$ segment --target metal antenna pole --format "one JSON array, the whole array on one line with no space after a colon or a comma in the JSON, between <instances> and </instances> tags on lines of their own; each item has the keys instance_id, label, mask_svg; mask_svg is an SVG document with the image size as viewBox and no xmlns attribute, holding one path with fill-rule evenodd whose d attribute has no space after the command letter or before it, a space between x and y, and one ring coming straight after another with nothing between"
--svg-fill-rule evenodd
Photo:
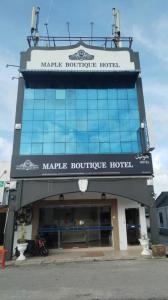
<instances>
[{"instance_id":1,"label":"metal antenna pole","mask_svg":"<svg viewBox=\"0 0 168 300\"><path fill-rule=\"evenodd\" d=\"M92 46L93 33L93 29L94 23L92 22L90 23L91 27L91 44Z\"/></svg>"},{"instance_id":2,"label":"metal antenna pole","mask_svg":"<svg viewBox=\"0 0 168 300\"><path fill-rule=\"evenodd\" d=\"M70 23L68 22L67 21L67 26L69 38L70 45L71 45L70 34L70 25L69 27Z\"/></svg>"},{"instance_id":3,"label":"metal antenna pole","mask_svg":"<svg viewBox=\"0 0 168 300\"><path fill-rule=\"evenodd\" d=\"M48 28L48 23L43 24L45 25L47 34L48 42L49 47L50 45L49 33Z\"/></svg>"}]
</instances>

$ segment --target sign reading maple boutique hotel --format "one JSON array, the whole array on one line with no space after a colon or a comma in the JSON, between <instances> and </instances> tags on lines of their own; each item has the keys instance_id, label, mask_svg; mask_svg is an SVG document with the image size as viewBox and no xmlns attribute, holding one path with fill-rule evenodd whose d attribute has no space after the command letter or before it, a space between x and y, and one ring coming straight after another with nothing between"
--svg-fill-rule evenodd
<instances>
[{"instance_id":1,"label":"sign reading maple boutique hotel","mask_svg":"<svg viewBox=\"0 0 168 300\"><path fill-rule=\"evenodd\" d=\"M67 176L72 174L75 175L99 175L103 174L112 175L138 175L152 174L152 170L151 159L150 155L139 156L129 154L131 155L113 155L113 157L110 155L94 155L94 157L91 155L73 156L75 155L68 156L60 155L53 157L41 157L33 156L29 157L23 156L14 161L12 171L12 177L23 177L46 176L55 176L53 175Z\"/></svg>"},{"instance_id":2,"label":"sign reading maple boutique hotel","mask_svg":"<svg viewBox=\"0 0 168 300\"><path fill-rule=\"evenodd\" d=\"M80 45L77 48L69 49L65 47L61 50L43 50L35 49L31 50L30 57L30 61L27 61L26 70L30 71L34 71L38 70L43 71L84 71L82 72L91 71L135 71L135 66L134 62L131 62L130 54L130 50L120 51L114 51L107 49L106 50L90 49Z\"/></svg>"}]
</instances>

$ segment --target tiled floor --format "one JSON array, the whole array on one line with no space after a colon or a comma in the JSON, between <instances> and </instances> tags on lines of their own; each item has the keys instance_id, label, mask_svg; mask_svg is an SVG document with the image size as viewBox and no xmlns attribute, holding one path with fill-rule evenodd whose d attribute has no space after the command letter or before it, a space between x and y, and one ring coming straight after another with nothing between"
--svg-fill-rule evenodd
<instances>
[{"instance_id":1,"label":"tiled floor","mask_svg":"<svg viewBox=\"0 0 168 300\"><path fill-rule=\"evenodd\" d=\"M127 251L115 251L113 248L109 247L95 247L87 249L86 248L72 249L61 249L51 250L49 256L45 257L31 257L26 259L25 261L19 262L14 258L13 259L13 260L6 263L6 265L30 265L35 264L56 263L70 262L79 261L88 261L99 260L97 261L106 260L131 259L137 259L141 257L141 246L129 246Z\"/></svg>"}]
</instances>

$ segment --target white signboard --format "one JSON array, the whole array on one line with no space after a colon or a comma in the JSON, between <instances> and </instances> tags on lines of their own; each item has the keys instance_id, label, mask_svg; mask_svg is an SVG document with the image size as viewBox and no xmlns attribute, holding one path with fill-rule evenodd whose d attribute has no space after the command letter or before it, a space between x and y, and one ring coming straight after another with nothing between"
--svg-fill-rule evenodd
<instances>
[{"instance_id":1,"label":"white signboard","mask_svg":"<svg viewBox=\"0 0 168 300\"><path fill-rule=\"evenodd\" d=\"M90 71L94 72L115 71L135 71L135 66L134 62L131 62L130 56L130 52L126 50L115 50L107 49L101 50L88 48L81 45L77 47L72 49L64 49L60 50L54 49L48 49L44 50L34 49L31 52L31 56L30 61L27 61L26 70L39 71L80 71L85 72Z\"/></svg>"},{"instance_id":2,"label":"white signboard","mask_svg":"<svg viewBox=\"0 0 168 300\"><path fill-rule=\"evenodd\" d=\"M5 182L4 181L0 181L0 205L2 205L3 200L4 190Z\"/></svg>"}]
</instances>

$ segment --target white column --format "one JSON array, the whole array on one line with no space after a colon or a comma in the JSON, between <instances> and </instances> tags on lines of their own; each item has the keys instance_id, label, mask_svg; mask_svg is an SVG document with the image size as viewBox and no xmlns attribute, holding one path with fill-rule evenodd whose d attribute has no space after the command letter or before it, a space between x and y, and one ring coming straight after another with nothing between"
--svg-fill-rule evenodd
<instances>
[{"instance_id":1,"label":"white column","mask_svg":"<svg viewBox=\"0 0 168 300\"><path fill-rule=\"evenodd\" d=\"M127 238L126 225L125 208L124 204L122 199L118 199L118 216L119 232L119 240L120 250L127 250Z\"/></svg>"},{"instance_id":2,"label":"white column","mask_svg":"<svg viewBox=\"0 0 168 300\"><path fill-rule=\"evenodd\" d=\"M141 236L143 235L147 235L147 226L145 214L145 208L140 206L139 209L139 215L140 223L141 229L140 227Z\"/></svg>"}]
</instances>

